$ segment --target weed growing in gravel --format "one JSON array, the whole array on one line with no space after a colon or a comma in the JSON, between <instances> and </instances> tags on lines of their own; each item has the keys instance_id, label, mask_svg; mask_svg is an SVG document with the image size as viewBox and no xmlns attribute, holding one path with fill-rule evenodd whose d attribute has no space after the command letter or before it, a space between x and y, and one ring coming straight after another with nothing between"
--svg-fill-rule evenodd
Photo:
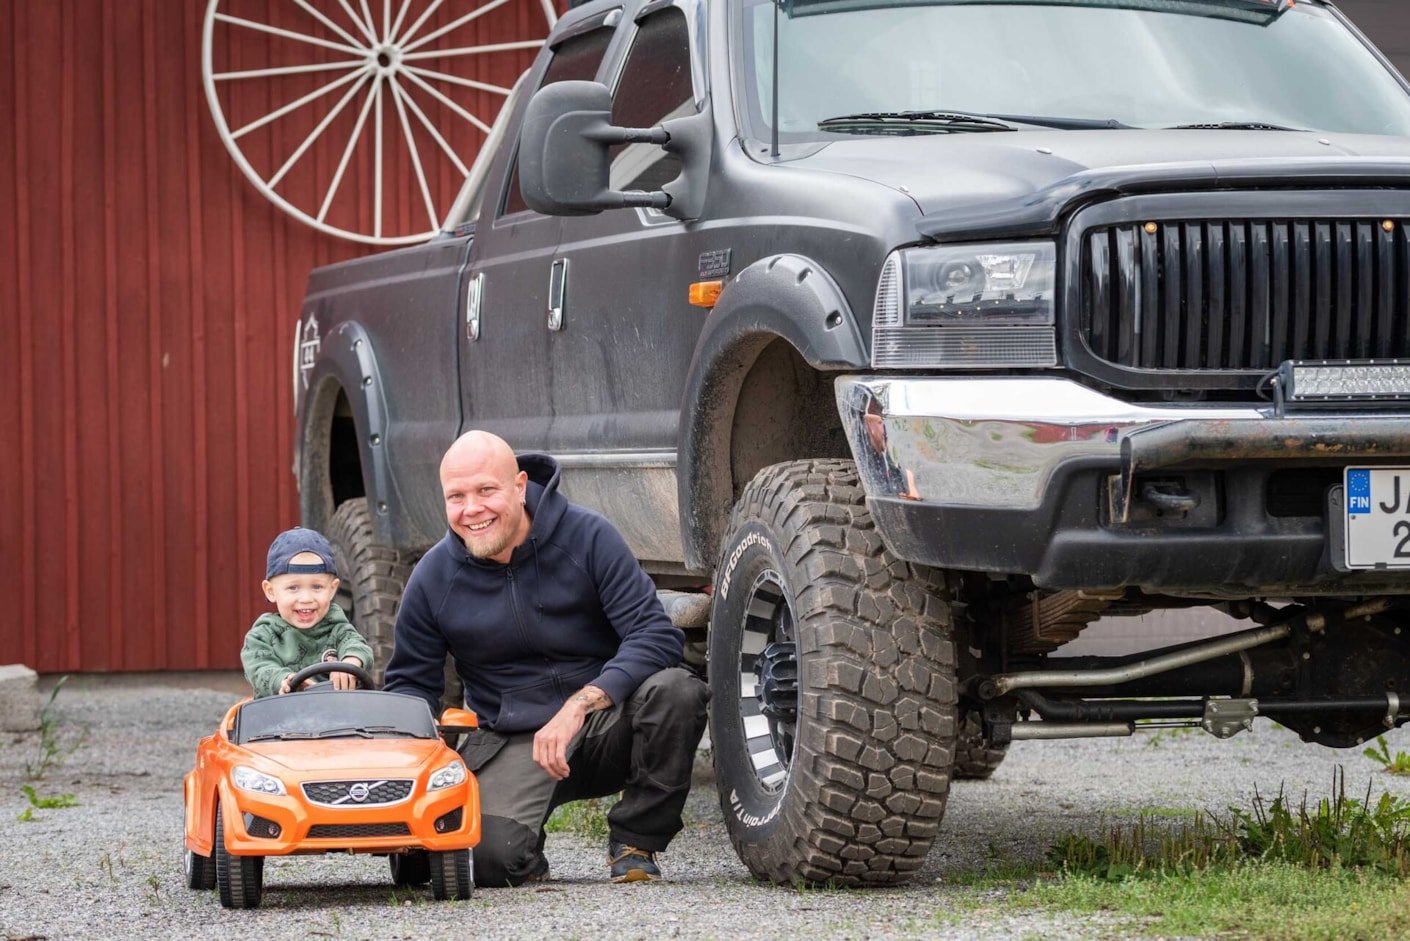
<instances>
[{"instance_id":1,"label":"weed growing in gravel","mask_svg":"<svg viewBox=\"0 0 1410 941\"><path fill-rule=\"evenodd\" d=\"M58 679L41 711L40 722L39 752L36 761L26 763L26 774L32 780L41 780L48 771L59 765L87 740L87 727L81 727L66 739L64 728L67 723L59 719L54 710L55 701L70 676L64 675Z\"/></svg>"},{"instance_id":2,"label":"weed growing in gravel","mask_svg":"<svg viewBox=\"0 0 1410 941\"><path fill-rule=\"evenodd\" d=\"M1362 752L1366 757L1382 765L1385 771L1394 774L1410 774L1410 754L1398 750L1393 756L1389 751L1388 744L1384 736L1378 736L1376 740L1378 747L1368 747Z\"/></svg>"},{"instance_id":3,"label":"weed growing in gravel","mask_svg":"<svg viewBox=\"0 0 1410 941\"><path fill-rule=\"evenodd\" d=\"M30 805L18 815L17 819L24 822L36 821L42 819L34 813L36 810L59 809L77 806L78 802L73 794L62 794L50 797L40 797L33 786L27 784L20 786Z\"/></svg>"},{"instance_id":4,"label":"weed growing in gravel","mask_svg":"<svg viewBox=\"0 0 1410 941\"><path fill-rule=\"evenodd\" d=\"M607 811L617 801L617 795L607 797L577 801L557 807L545 823L545 831L551 833L567 833L605 841L609 835Z\"/></svg>"}]
</instances>

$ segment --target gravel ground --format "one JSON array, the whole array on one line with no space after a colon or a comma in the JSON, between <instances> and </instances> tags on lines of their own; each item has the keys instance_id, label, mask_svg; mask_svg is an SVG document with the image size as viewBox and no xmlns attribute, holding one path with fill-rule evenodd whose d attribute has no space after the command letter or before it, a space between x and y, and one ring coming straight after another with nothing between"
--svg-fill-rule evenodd
<instances>
[{"instance_id":1,"label":"gravel ground","mask_svg":"<svg viewBox=\"0 0 1410 941\"><path fill-rule=\"evenodd\" d=\"M702 761L687 812L688 825L662 860L668 878L664 883L617 886L605 880L604 846L571 834L551 834L547 848L554 878L549 883L516 889L480 890L466 903L433 903L428 891L393 894L383 858L356 856L271 859L266 867L266 897L259 911L225 911L214 892L194 893L184 887L181 866L181 777L190 767L196 741L211 730L233 699L229 690L99 687L63 690L57 700L66 737L86 726L87 742L35 786L41 796L74 793L79 807L36 811L36 820L23 823L25 766L38 755L38 736L6 736L0 739L0 932L5 938L108 938L123 932L146 938L589 938L604 937L759 938L1111 938L1113 926L1085 916L1005 913L1000 905L949 914L954 894L946 879L957 873L982 871L987 859L1037 860L1056 836L1073 831L1094 833L1104 820L1135 814L1143 807L1221 809L1246 802L1253 790L1327 793L1336 763L1345 762L1347 787L1355 794L1373 786L1410 796L1410 783L1382 773L1356 751L1334 751L1301 744L1293 734L1260 720L1254 732L1223 743L1198 733L1129 739L1017 744L992 781L955 784L941 837L916 881L904 888L881 891L793 891L754 883L735 857L723 829L707 763ZM1397 732L1391 744L1410 751L1410 737Z\"/></svg>"}]
</instances>

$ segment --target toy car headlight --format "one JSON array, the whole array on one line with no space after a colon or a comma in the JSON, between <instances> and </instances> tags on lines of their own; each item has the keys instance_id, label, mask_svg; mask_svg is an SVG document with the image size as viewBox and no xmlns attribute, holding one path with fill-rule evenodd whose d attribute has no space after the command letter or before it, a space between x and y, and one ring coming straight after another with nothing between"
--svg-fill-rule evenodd
<instances>
[{"instance_id":1,"label":"toy car headlight","mask_svg":"<svg viewBox=\"0 0 1410 941\"><path fill-rule=\"evenodd\" d=\"M257 793L283 795L287 793L283 783L279 779L245 766L236 766L232 774L232 781L237 788Z\"/></svg>"},{"instance_id":2,"label":"toy car headlight","mask_svg":"<svg viewBox=\"0 0 1410 941\"><path fill-rule=\"evenodd\" d=\"M463 783L467 777L467 771L462 761L456 760L432 774L428 783L428 790L437 790Z\"/></svg>"}]
</instances>

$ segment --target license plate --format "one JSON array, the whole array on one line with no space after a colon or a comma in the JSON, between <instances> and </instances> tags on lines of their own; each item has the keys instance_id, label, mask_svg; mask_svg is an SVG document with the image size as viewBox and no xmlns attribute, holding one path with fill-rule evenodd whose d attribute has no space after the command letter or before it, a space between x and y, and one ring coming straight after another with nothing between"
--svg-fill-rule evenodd
<instances>
[{"instance_id":1,"label":"license plate","mask_svg":"<svg viewBox=\"0 0 1410 941\"><path fill-rule=\"evenodd\" d=\"M1410 467L1351 467L1344 470L1344 488L1346 512L1345 541L1347 566L1353 568L1410 568Z\"/></svg>"}]
</instances>

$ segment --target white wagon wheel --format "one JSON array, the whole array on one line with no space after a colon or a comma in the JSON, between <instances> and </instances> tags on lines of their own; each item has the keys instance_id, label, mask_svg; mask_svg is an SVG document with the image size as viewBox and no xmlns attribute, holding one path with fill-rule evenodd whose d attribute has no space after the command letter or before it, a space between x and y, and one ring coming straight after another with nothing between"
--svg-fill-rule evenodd
<instances>
[{"instance_id":1,"label":"white wagon wheel","mask_svg":"<svg viewBox=\"0 0 1410 941\"><path fill-rule=\"evenodd\" d=\"M263 195L286 212L322 232L366 244L391 245L421 242L436 232L514 80L557 18L553 0L209 0L204 23L202 57L204 87L218 133L236 164ZM486 81L485 74L511 75L508 81Z\"/></svg>"}]
</instances>

